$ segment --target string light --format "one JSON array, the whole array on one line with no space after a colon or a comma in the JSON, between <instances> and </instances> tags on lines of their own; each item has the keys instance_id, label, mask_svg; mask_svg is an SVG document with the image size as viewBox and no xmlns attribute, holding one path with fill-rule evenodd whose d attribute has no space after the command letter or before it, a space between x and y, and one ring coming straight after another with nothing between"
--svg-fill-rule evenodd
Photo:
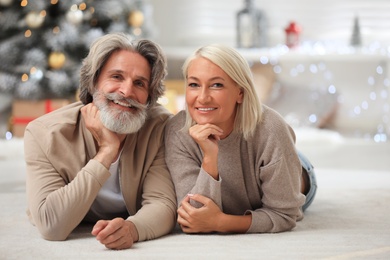
<instances>
[{"instance_id":1,"label":"string light","mask_svg":"<svg viewBox=\"0 0 390 260\"><path fill-rule=\"evenodd\" d=\"M24 82L28 81L29 78L28 74L24 73L21 78L22 82Z\"/></svg>"},{"instance_id":2,"label":"string light","mask_svg":"<svg viewBox=\"0 0 390 260\"><path fill-rule=\"evenodd\" d=\"M27 38L31 37L32 33L31 30L27 29L29 30L26 30L24 36Z\"/></svg>"},{"instance_id":3,"label":"string light","mask_svg":"<svg viewBox=\"0 0 390 260\"><path fill-rule=\"evenodd\" d=\"M60 31L60 30L59 26L55 26L52 31L54 34L58 34Z\"/></svg>"},{"instance_id":4,"label":"string light","mask_svg":"<svg viewBox=\"0 0 390 260\"><path fill-rule=\"evenodd\" d=\"M79 10L83 11L86 10L86 6L87 7L85 3L81 3L79 6Z\"/></svg>"}]
</instances>

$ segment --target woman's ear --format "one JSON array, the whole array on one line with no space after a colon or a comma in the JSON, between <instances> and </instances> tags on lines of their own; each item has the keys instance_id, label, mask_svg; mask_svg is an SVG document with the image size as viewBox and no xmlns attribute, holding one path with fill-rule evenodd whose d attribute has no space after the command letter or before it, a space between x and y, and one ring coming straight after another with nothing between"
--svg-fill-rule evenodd
<instances>
[{"instance_id":1,"label":"woman's ear","mask_svg":"<svg viewBox=\"0 0 390 260\"><path fill-rule=\"evenodd\" d=\"M240 90L237 100L237 103L240 104L244 101L243 100L244 91L241 87Z\"/></svg>"}]
</instances>

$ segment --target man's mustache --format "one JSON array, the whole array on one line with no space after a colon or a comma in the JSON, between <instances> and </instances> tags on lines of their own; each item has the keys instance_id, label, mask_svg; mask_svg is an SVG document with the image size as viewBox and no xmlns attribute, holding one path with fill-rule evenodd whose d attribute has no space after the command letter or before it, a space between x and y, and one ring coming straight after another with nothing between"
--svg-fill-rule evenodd
<instances>
[{"instance_id":1,"label":"man's mustache","mask_svg":"<svg viewBox=\"0 0 390 260\"><path fill-rule=\"evenodd\" d=\"M104 95L108 100L112 101L116 101L122 103L120 104L125 104L134 108L141 110L143 110L147 108L147 104L145 105L138 102L130 98L125 98L119 94L115 93L109 93Z\"/></svg>"}]
</instances>

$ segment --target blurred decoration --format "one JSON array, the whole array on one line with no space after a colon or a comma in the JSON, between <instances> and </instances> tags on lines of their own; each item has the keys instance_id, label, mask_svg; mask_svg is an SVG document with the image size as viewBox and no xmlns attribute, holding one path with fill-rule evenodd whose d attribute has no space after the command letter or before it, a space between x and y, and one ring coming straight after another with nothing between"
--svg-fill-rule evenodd
<instances>
[{"instance_id":1,"label":"blurred decoration","mask_svg":"<svg viewBox=\"0 0 390 260\"><path fill-rule=\"evenodd\" d=\"M350 43L353 46L358 47L362 45L362 42L360 28L359 18L356 16L354 19L353 30Z\"/></svg>"},{"instance_id":2,"label":"blurred decoration","mask_svg":"<svg viewBox=\"0 0 390 260\"><path fill-rule=\"evenodd\" d=\"M33 29L41 27L45 19L45 12L41 12L41 13L33 11L30 11L25 17L25 21L28 27Z\"/></svg>"},{"instance_id":3,"label":"blurred decoration","mask_svg":"<svg viewBox=\"0 0 390 260\"><path fill-rule=\"evenodd\" d=\"M2 60L0 64L0 95L10 96L14 99L40 100L58 98L74 98L79 82L79 70L82 60L87 55L91 42L104 34L119 31L132 35L135 39L152 37L149 25L146 20L150 18L150 11L144 14L144 10L148 10L146 5L141 0L114 0L110 1L100 0L25 0L21 1L11 0L0 0L0 56Z\"/></svg>"},{"instance_id":4,"label":"blurred decoration","mask_svg":"<svg viewBox=\"0 0 390 260\"><path fill-rule=\"evenodd\" d=\"M12 4L13 0L0 0L0 6L8 6Z\"/></svg>"},{"instance_id":5,"label":"blurred decoration","mask_svg":"<svg viewBox=\"0 0 390 260\"><path fill-rule=\"evenodd\" d=\"M50 67L50 68L55 69L61 69L65 63L66 59L65 55L61 52L51 52L49 56L48 63Z\"/></svg>"},{"instance_id":6,"label":"blurred decoration","mask_svg":"<svg viewBox=\"0 0 390 260\"><path fill-rule=\"evenodd\" d=\"M244 8L237 13L236 18L236 28L237 48L256 48L267 47L267 23L265 15L263 11L255 7L254 0L244 0L245 4Z\"/></svg>"},{"instance_id":7,"label":"blurred decoration","mask_svg":"<svg viewBox=\"0 0 390 260\"><path fill-rule=\"evenodd\" d=\"M319 80L305 83L308 85L300 85L290 78L288 80L279 78L281 73L288 68L284 66L276 60L271 61L262 59L264 63L257 63L252 65L251 69L254 76L256 91L261 101L280 113L293 128L304 127L329 128L332 124L337 112L338 106L338 94L334 86L331 85L330 79L326 79L324 76L330 73L324 63L316 64L312 64L309 66L315 66L324 77L323 80L320 75ZM306 71L304 63L299 63L289 70L295 70L293 77L302 76L309 80L312 78L302 74ZM309 72L310 74L315 72Z\"/></svg>"},{"instance_id":8,"label":"blurred decoration","mask_svg":"<svg viewBox=\"0 0 390 260\"><path fill-rule=\"evenodd\" d=\"M270 50L266 55L261 55L258 61L252 61L252 66L257 94L264 103L278 111L293 128L309 127L324 128L334 130L346 136L369 139L379 142L385 142L390 141L390 87L389 66L390 48L382 48L376 45L372 45L358 49L352 46L334 50L310 46L303 44L300 49L291 51L285 44ZM271 55L275 52L279 55Z\"/></svg>"},{"instance_id":9,"label":"blurred decoration","mask_svg":"<svg viewBox=\"0 0 390 260\"><path fill-rule=\"evenodd\" d=\"M300 39L301 27L294 22L290 22L290 24L285 28L286 38L286 45L290 48L294 48L300 45Z\"/></svg>"},{"instance_id":10,"label":"blurred decoration","mask_svg":"<svg viewBox=\"0 0 390 260\"><path fill-rule=\"evenodd\" d=\"M129 25L133 27L138 28L142 26L144 21L144 17L142 12L138 10L134 10L136 11L131 11L129 15L128 21Z\"/></svg>"}]
</instances>

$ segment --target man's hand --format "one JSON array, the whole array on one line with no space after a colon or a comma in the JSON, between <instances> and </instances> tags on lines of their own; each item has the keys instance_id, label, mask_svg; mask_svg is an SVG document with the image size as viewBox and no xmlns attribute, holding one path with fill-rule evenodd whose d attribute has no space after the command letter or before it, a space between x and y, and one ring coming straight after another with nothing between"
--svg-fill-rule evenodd
<instances>
[{"instance_id":1,"label":"man's hand","mask_svg":"<svg viewBox=\"0 0 390 260\"><path fill-rule=\"evenodd\" d=\"M131 221L127 221L121 218L116 218L112 220L101 220L96 223L92 230L91 234L95 236L98 241L106 246L106 248L119 250L124 249L130 248L134 243L138 241L138 234L137 230L135 226Z\"/></svg>"},{"instance_id":2,"label":"man's hand","mask_svg":"<svg viewBox=\"0 0 390 260\"><path fill-rule=\"evenodd\" d=\"M98 147L98 152L94 159L95 159L102 163L108 169L113 161L115 160L119 152L120 144L120 140L119 136L115 133L106 128L102 123L100 119L100 113L97 107L92 103L90 103L81 108L81 113L85 122L87 128L91 133L95 139L97 143Z\"/></svg>"}]
</instances>

